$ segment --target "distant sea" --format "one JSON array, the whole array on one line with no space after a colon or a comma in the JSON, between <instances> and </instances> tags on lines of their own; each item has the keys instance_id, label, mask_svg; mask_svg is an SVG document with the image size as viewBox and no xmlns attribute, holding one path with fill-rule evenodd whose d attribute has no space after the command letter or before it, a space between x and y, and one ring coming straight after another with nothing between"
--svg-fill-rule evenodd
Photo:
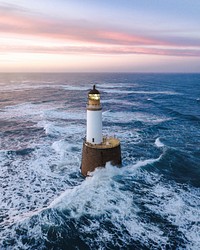
<instances>
[{"instance_id":1,"label":"distant sea","mask_svg":"<svg viewBox=\"0 0 200 250\"><path fill-rule=\"evenodd\" d=\"M76 73L57 74L0 74L0 249L70 249L135 249L200 249L200 74L143 74L113 73ZM96 169L92 177L83 178L80 173L82 143L86 132L86 110L87 94L94 84L100 92L103 109L103 134L118 137L121 142L123 165L120 169L107 163L106 168Z\"/></svg>"}]
</instances>

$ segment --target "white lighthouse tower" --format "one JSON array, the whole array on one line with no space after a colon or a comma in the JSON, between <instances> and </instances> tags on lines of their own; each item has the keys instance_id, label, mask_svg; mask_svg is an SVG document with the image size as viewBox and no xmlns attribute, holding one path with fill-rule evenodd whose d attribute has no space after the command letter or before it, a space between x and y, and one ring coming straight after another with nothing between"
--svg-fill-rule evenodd
<instances>
[{"instance_id":1,"label":"white lighthouse tower","mask_svg":"<svg viewBox=\"0 0 200 250\"><path fill-rule=\"evenodd\" d=\"M103 142L102 129L102 108L100 102L100 95L99 91L95 88L95 85L93 85L93 89L88 93L87 115L87 127L86 140L88 143L95 144L100 144Z\"/></svg>"}]
</instances>

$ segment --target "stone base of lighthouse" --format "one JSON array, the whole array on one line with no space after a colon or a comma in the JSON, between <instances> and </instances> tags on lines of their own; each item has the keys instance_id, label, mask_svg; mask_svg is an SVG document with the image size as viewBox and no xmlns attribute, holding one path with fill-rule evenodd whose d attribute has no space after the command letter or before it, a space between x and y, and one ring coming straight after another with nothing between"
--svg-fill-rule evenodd
<instances>
[{"instance_id":1,"label":"stone base of lighthouse","mask_svg":"<svg viewBox=\"0 0 200 250\"><path fill-rule=\"evenodd\" d=\"M118 139L114 138L109 138L105 137L104 136L102 144L92 144L85 141L83 144L82 154L81 173L85 176L87 176L90 172L94 171L97 167L105 167L105 166L107 162L111 162L112 166L113 165L121 166L121 151L120 142Z\"/></svg>"}]
</instances>

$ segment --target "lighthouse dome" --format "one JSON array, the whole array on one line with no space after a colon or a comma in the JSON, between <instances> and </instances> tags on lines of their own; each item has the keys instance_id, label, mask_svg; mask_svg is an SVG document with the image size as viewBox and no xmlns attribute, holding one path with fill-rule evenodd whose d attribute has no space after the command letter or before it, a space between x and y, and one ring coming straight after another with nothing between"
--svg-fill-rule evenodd
<instances>
[{"instance_id":1,"label":"lighthouse dome","mask_svg":"<svg viewBox=\"0 0 200 250\"><path fill-rule=\"evenodd\" d=\"M97 90L95 85L93 85L93 89L89 91L91 92L87 93L90 95L91 94L100 94L98 90Z\"/></svg>"}]
</instances>

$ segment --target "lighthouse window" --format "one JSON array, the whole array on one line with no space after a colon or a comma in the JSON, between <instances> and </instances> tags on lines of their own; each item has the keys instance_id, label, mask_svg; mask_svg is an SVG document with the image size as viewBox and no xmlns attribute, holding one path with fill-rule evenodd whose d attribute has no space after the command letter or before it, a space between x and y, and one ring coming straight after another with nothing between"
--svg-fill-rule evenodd
<instances>
[{"instance_id":1,"label":"lighthouse window","mask_svg":"<svg viewBox=\"0 0 200 250\"><path fill-rule=\"evenodd\" d=\"M94 138L92 138L92 142L94 142Z\"/></svg>"},{"instance_id":2,"label":"lighthouse window","mask_svg":"<svg viewBox=\"0 0 200 250\"><path fill-rule=\"evenodd\" d=\"M100 100L100 94L89 94L89 99L92 100Z\"/></svg>"}]
</instances>

